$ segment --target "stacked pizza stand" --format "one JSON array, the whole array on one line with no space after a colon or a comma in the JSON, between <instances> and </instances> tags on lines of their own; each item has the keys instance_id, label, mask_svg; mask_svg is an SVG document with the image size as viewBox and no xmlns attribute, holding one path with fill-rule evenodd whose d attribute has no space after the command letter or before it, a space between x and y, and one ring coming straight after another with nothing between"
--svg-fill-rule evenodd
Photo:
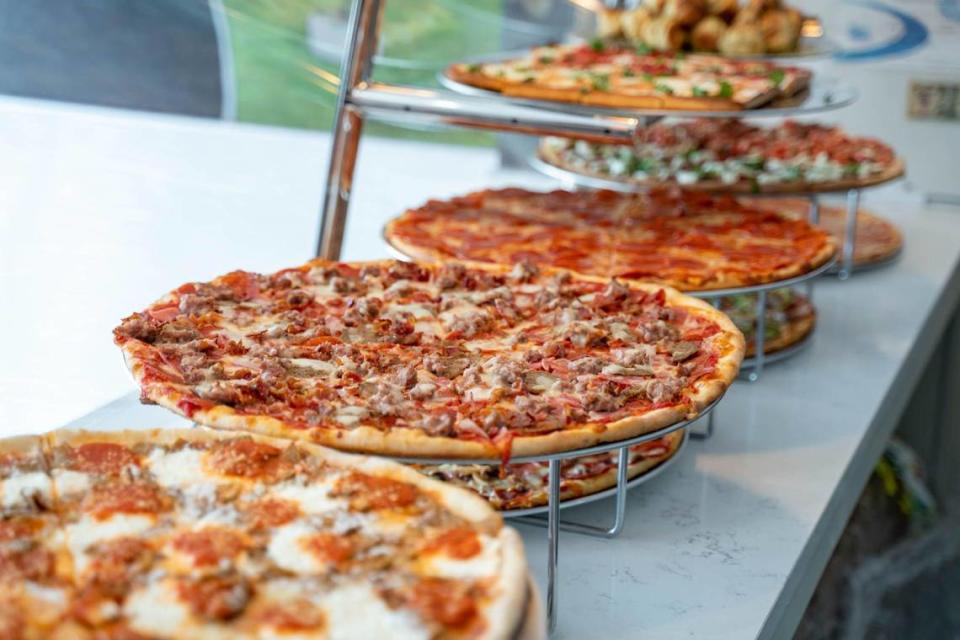
<instances>
[{"instance_id":1,"label":"stacked pizza stand","mask_svg":"<svg viewBox=\"0 0 960 640\"><path fill-rule=\"evenodd\" d=\"M565 97L545 99L526 90L509 92L471 77L489 61L474 61L452 66L439 79L453 93L384 85L370 81L370 62L377 46L380 1L356 0L352 5L322 221L317 254L326 259L338 259L353 183L353 171L364 119L370 117L402 122L427 123L584 140L593 143L630 143L640 128L654 124L666 116L726 118L745 115L747 111L697 109L685 112L683 105L668 104L666 109L646 104L627 108L588 103L567 93ZM584 449L512 458L513 462L546 465L546 519L535 522L546 525L548 541L547 612L550 630L557 623L556 580L560 528L595 536L617 536L623 524L631 445L660 438L691 423L685 420L643 436ZM560 521L562 460L604 452L616 455L615 516L609 528ZM687 289L690 293L711 300L716 307L729 295L755 294L753 356L748 362L751 378L756 380L768 358L765 346L767 296L772 291L808 282L808 293L814 279L835 267L836 255L832 254L789 276L731 288ZM749 111L749 115L784 116L815 113L843 107L856 99L854 90L840 82L815 78L803 92ZM536 166L577 186L610 188L631 193L639 190L636 185L601 180L540 162ZM851 272L855 247L856 215L848 215L842 238L840 275L845 278ZM468 464L497 465L497 459L469 460L412 455L401 458L408 462L438 468ZM443 253L412 251L395 243L388 226L387 241L404 256L430 260L445 259ZM799 191L809 201L809 220L819 220L819 188ZM857 212L862 185L845 185L850 212ZM712 416L713 403L695 417ZM530 522L530 511L518 509L516 513ZM499 64L513 56L498 56L493 64ZM781 189L775 195L798 194L794 191ZM714 423L710 419L707 430L708 435ZM575 93L592 94L579 88ZM796 350L784 349L782 355Z\"/></svg>"},{"instance_id":2,"label":"stacked pizza stand","mask_svg":"<svg viewBox=\"0 0 960 640\"><path fill-rule=\"evenodd\" d=\"M428 262L338 263L362 122L370 116L600 140L630 140L639 128L682 108L621 110L489 93L464 96L370 83L382 1L355 0L351 12L317 261L268 275L236 271L206 283L188 283L123 321L114 334L145 399L194 420L203 429L132 434L57 433L9 444L0 472L7 526L21 518L38 545L85 560L55 568L85 574L91 566L156 567L128 585L134 595L104 589L100 576L84 585L79 626L57 629L65 637L88 637L90 628L171 637L203 637L208 624L251 635L253 630L328 629L353 637L375 637L401 628L413 637L537 637L537 603L515 535L488 506L547 529L547 622L556 627L560 529L603 538L617 536L623 527L628 487L652 477L684 448L692 423L709 416L739 372L747 346L732 320L708 303L664 285L583 269L557 270L529 255L510 266L397 248ZM480 221L519 199L547 224L566 228L574 245L595 235L618 239L631 224L641 234L672 216L646 216L653 202L644 194L544 194L503 189L426 207L428 213L460 208ZM754 373L763 369L766 301L770 290L809 282L832 267L836 249L829 236L806 222L746 210L725 214L726 201L707 199L693 218L757 218L775 233L789 229L807 242L792 268L735 286L682 287L712 301L734 294L756 294ZM610 526L561 521L560 508L611 495L616 499ZM28 624L59 616L29 589L3 589L0 602L26 602ZM850 91L815 82L801 108L820 111L853 99ZM482 488L510 481L513 473L535 488L524 503L509 500L513 490L485 495ZM320 588L315 600L304 599L288 582L270 583L273 567ZM84 542L92 531L108 538L119 529L126 543L102 547ZM42 575L35 585L54 602L64 582ZM641 214L610 220L602 203ZM430 480L392 461L404 462L448 484ZM489 499L485 502L449 484L465 485ZM366 455L351 457L318 445ZM582 213L597 226L584 231ZM683 210L694 201L678 196Z\"/></svg>"}]
</instances>

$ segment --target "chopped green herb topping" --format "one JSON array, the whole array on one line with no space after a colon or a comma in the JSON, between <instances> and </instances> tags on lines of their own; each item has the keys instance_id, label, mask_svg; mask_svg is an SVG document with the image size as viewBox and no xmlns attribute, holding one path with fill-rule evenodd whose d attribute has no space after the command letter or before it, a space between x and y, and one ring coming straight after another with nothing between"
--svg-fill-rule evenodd
<instances>
[{"instance_id":1,"label":"chopped green herb topping","mask_svg":"<svg viewBox=\"0 0 960 640\"><path fill-rule=\"evenodd\" d=\"M719 84L719 96L725 98L730 98L734 95L733 87L728 81L722 80Z\"/></svg>"},{"instance_id":2,"label":"chopped green herb topping","mask_svg":"<svg viewBox=\"0 0 960 640\"><path fill-rule=\"evenodd\" d=\"M656 91L669 95L673 95L674 91L671 87L665 84L661 83L657 83L654 87Z\"/></svg>"},{"instance_id":3,"label":"chopped green herb topping","mask_svg":"<svg viewBox=\"0 0 960 640\"><path fill-rule=\"evenodd\" d=\"M591 49L595 52L602 52L605 46L603 40L599 38L594 38L590 43Z\"/></svg>"},{"instance_id":4,"label":"chopped green herb topping","mask_svg":"<svg viewBox=\"0 0 960 640\"><path fill-rule=\"evenodd\" d=\"M781 69L775 69L769 73L769 79L775 83L778 87L782 83L785 77L785 72Z\"/></svg>"}]
</instances>

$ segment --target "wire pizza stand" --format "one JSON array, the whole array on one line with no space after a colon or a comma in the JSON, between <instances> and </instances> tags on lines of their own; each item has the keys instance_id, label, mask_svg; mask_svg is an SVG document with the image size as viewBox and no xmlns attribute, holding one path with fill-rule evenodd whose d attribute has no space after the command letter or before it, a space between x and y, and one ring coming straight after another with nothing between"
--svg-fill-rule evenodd
<instances>
[{"instance_id":1,"label":"wire pizza stand","mask_svg":"<svg viewBox=\"0 0 960 640\"><path fill-rule=\"evenodd\" d=\"M374 56L377 51L380 25L386 0L353 0L348 21L345 50L340 72L332 141L316 253L319 258L339 260L352 191L358 149L365 121L369 118L415 124L435 124L546 136L574 137L599 141L630 141L638 127L647 126L667 115L683 115L673 111L583 109L564 104L512 99L499 95L460 94L450 91L415 88L373 82L371 76ZM549 630L554 631L557 621L557 576L560 529L608 539L619 535L625 520L629 447L657 439L706 417L708 436L713 430L713 411L719 397L697 416L630 439L555 454L513 458L513 462L548 461L548 474L546 518L523 519L547 528L547 614ZM560 480L561 460L610 451L618 451L617 481L613 492L615 508L613 522L607 527L560 520ZM838 108L856 97L849 88L834 89L816 82L807 99L816 111ZM468 463L499 464L499 459L471 460L408 458L404 460L428 464ZM765 305L766 293L773 285L751 288ZM772 106L765 115L784 115L788 106ZM756 370L761 370L765 359L761 347ZM819 270L804 275L799 281L819 275ZM843 94L830 93L843 89Z\"/></svg>"},{"instance_id":2,"label":"wire pizza stand","mask_svg":"<svg viewBox=\"0 0 960 640\"><path fill-rule=\"evenodd\" d=\"M606 539L617 537L622 531L626 516L626 499L629 488L648 480L662 472L659 467L648 472L631 481L628 477L630 450L632 446L659 439L678 430L687 428L701 418L711 415L713 410L722 397L721 395L702 410L696 417L671 424L660 429L631 438L578 449L548 454L512 457L509 463L548 462L547 487L547 506L514 514L517 522L547 528L547 619L549 632L554 632L558 620L557 597L557 575L559 556L559 534L561 530ZM561 497L561 469L562 461L579 457L615 451L617 455L617 473L615 486L605 491L602 496L587 496L595 500L610 496L614 496L614 515L608 527L580 522L560 520L560 508L582 503L577 501L564 501ZM405 463L438 465L443 464L482 464L499 465L502 461L498 458L476 458L470 459L454 458L390 457L394 460ZM670 459L659 466L663 467L678 456L682 448L682 444ZM533 514L545 514L545 518Z\"/></svg>"}]
</instances>

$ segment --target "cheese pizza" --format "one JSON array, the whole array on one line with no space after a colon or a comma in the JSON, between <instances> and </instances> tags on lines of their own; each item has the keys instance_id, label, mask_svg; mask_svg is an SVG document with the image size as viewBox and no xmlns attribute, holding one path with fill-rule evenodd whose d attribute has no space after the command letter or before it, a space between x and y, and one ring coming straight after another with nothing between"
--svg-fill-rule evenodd
<instances>
[{"instance_id":1,"label":"cheese pizza","mask_svg":"<svg viewBox=\"0 0 960 640\"><path fill-rule=\"evenodd\" d=\"M516 638L528 597L525 559L519 537L475 494L429 479L398 463L339 453L307 443L195 429L115 432L55 432L49 435L0 442L0 637L11 640L188 639L365 639L372 638L439 639Z\"/></svg>"},{"instance_id":2,"label":"cheese pizza","mask_svg":"<svg viewBox=\"0 0 960 640\"><path fill-rule=\"evenodd\" d=\"M389 222L384 233L390 243L401 252L416 259L511 263L524 260L598 276L659 282L687 291L713 290L774 282L807 273L829 261L837 251L834 240L825 232L800 219L757 207L731 197L658 190L631 195L607 191L581 192L555 191L546 193L515 189L481 191L445 201L431 201Z\"/></svg>"},{"instance_id":3,"label":"cheese pizza","mask_svg":"<svg viewBox=\"0 0 960 640\"><path fill-rule=\"evenodd\" d=\"M542 506L548 503L548 462L512 463L502 468L498 465L468 464L415 465L418 471L436 479L468 489L478 494L496 509L505 512ZM618 452L613 451L561 460L561 500L570 500L594 494L616 486L617 477ZM658 439L629 447L627 477L633 479L661 465L676 454L683 440L683 431L679 430Z\"/></svg>"},{"instance_id":4,"label":"cheese pizza","mask_svg":"<svg viewBox=\"0 0 960 640\"><path fill-rule=\"evenodd\" d=\"M114 335L142 389L142 397L206 425L309 440L343 449L398 456L488 458L566 451L643 434L695 416L724 392L737 373L744 349L742 335L727 317L703 302L661 286L581 276L522 263L513 266L424 265L404 262L342 263L316 261L268 275L237 271L205 283L188 283L121 323Z\"/></svg>"},{"instance_id":5,"label":"cheese pizza","mask_svg":"<svg viewBox=\"0 0 960 640\"><path fill-rule=\"evenodd\" d=\"M673 185L689 190L742 193L790 193L836 191L870 186L889 181L904 174L904 164L889 146L876 139L852 136L837 127L788 120L776 126L762 127L734 119L701 119L661 123L639 130L632 145L592 143L582 140L553 137L542 139L539 149L539 158L549 164L574 173L644 188L657 185Z\"/></svg>"},{"instance_id":6,"label":"cheese pizza","mask_svg":"<svg viewBox=\"0 0 960 640\"><path fill-rule=\"evenodd\" d=\"M522 56L496 62L452 64L446 71L447 77L460 83L498 92L508 96L618 108L738 111L761 106L777 98L794 96L809 86L811 74L808 70L761 61L735 60L714 55L673 53L639 52L631 47L596 42L589 44L538 46Z\"/></svg>"}]
</instances>

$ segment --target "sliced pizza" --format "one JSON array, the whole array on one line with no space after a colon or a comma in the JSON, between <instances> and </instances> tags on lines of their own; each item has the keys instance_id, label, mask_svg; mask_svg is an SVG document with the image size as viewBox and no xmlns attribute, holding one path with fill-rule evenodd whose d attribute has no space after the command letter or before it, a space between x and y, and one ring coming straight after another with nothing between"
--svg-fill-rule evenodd
<instances>
[{"instance_id":1,"label":"sliced pizza","mask_svg":"<svg viewBox=\"0 0 960 640\"><path fill-rule=\"evenodd\" d=\"M838 127L787 120L775 126L756 126L739 119L702 119L664 122L640 130L632 145L592 143L582 140L553 137L542 139L539 149L540 160L573 173L640 188L662 185L672 185L688 190L740 193L798 193L836 191L870 186L889 181L904 175L904 163L887 144L875 139L849 135Z\"/></svg>"},{"instance_id":2,"label":"sliced pizza","mask_svg":"<svg viewBox=\"0 0 960 640\"><path fill-rule=\"evenodd\" d=\"M519 630L527 598L526 568L520 540L479 497L427 478L398 463L337 453L311 444L196 429L113 432L56 432L44 438L43 465L15 462L0 484L6 498L0 517L0 532L17 529L16 545L4 538L0 566L1 602L17 605L0 609L5 638L57 638L79 640L110 638L192 639L337 638L362 640L384 636L422 639L513 638ZM61 541L63 562L37 558L45 539ZM5 460L22 452L18 442L0 441ZM32 527L38 514L52 516L48 527ZM37 614L34 608L38 598L47 603ZM9 547L21 554L10 562Z\"/></svg>"},{"instance_id":3,"label":"sliced pizza","mask_svg":"<svg viewBox=\"0 0 960 640\"><path fill-rule=\"evenodd\" d=\"M729 319L706 303L661 286L582 276L532 265L425 265L396 261L345 263L317 261L268 275L236 271L211 282L185 284L146 309L125 319L114 333L146 401L158 403L203 424L318 442L342 449L400 456L490 458L567 451L644 434L695 416L721 396L737 374L743 351L743 337Z\"/></svg>"}]
</instances>

